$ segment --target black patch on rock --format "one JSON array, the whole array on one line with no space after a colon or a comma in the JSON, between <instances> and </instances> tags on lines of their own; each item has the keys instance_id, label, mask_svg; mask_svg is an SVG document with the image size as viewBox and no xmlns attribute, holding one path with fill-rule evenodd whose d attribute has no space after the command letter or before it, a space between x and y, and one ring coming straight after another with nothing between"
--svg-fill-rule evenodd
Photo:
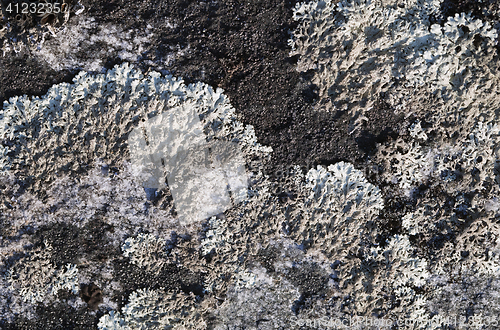
<instances>
[{"instance_id":1,"label":"black patch on rock","mask_svg":"<svg viewBox=\"0 0 500 330\"><path fill-rule=\"evenodd\" d=\"M45 241L53 247L53 262L59 267L66 265L68 263L78 263L78 260L83 257L89 260L94 260L101 263L117 253L112 245L107 242L106 231L112 231L112 227L99 219L92 220L82 228L66 223L61 222L41 227L35 234L35 238L36 244L40 244Z\"/></svg>"},{"instance_id":2,"label":"black patch on rock","mask_svg":"<svg viewBox=\"0 0 500 330\"><path fill-rule=\"evenodd\" d=\"M450 16L455 16L455 14L468 13L470 12L474 17L482 19L483 21L486 19L492 19L494 18L493 14L500 8L500 4L498 0L485 0L481 1L473 0L444 0L441 6L441 10L443 15L445 19Z\"/></svg>"},{"instance_id":3,"label":"black patch on rock","mask_svg":"<svg viewBox=\"0 0 500 330\"><path fill-rule=\"evenodd\" d=\"M187 0L164 1L82 0L81 4L85 6L85 14L94 18L97 24L114 23L125 29L142 29L149 24L155 32L136 65L144 71L151 69L151 63L163 63L175 47L186 50L168 68L169 73L184 78L187 82L202 81L212 86L223 88L245 124L254 125L259 143L273 147L272 159L263 170L269 173L294 165L306 165L310 167L320 164L326 165L343 160L354 163L362 161L375 150L376 142L382 142L397 135L399 118L382 101L368 113L369 123L356 135L349 135L348 131L351 118L346 112L329 113L313 110L311 103L316 101L316 89L307 73L302 74L296 71L295 65L297 58L289 58L288 34L297 26L291 15L296 1L275 0L271 1L258 0L243 3L232 0L217 2L203 2ZM55 82L67 81L74 76L68 71L53 72L27 55L9 64L7 58L1 58L2 75L9 79L7 84L0 85L0 99L19 94L42 94ZM110 57L107 61L109 67L122 61ZM174 26L166 27L165 20L170 20ZM113 152L121 153L119 149L113 148ZM73 15L70 20L78 20Z\"/></svg>"},{"instance_id":4,"label":"black patch on rock","mask_svg":"<svg viewBox=\"0 0 500 330\"><path fill-rule=\"evenodd\" d=\"M326 289L329 278L316 263L303 263L299 265L293 266L285 276L293 285L299 288L299 291L304 298L310 297L314 295L321 295L326 293Z\"/></svg>"},{"instance_id":5,"label":"black patch on rock","mask_svg":"<svg viewBox=\"0 0 500 330\"><path fill-rule=\"evenodd\" d=\"M41 96L45 94L52 85L59 83L66 82L70 83L76 74L68 70L56 71L51 69L46 65L38 61L27 53L23 52L16 56L0 56L0 107L3 107L3 103L11 97L26 94L32 96Z\"/></svg>"},{"instance_id":6,"label":"black patch on rock","mask_svg":"<svg viewBox=\"0 0 500 330\"><path fill-rule=\"evenodd\" d=\"M394 110L385 100L385 94L382 92L371 110L365 112L365 116L368 120L363 122L363 128L355 135L355 140L358 145L359 149L365 153L365 155L371 155L376 149L377 143L382 143L386 142L390 139L394 140L398 137L404 118L403 114L395 115Z\"/></svg>"},{"instance_id":7,"label":"black patch on rock","mask_svg":"<svg viewBox=\"0 0 500 330\"><path fill-rule=\"evenodd\" d=\"M128 296L134 291L142 288L155 289L163 288L167 291L177 292L182 291L186 293L192 292L196 295L202 297L203 295L203 284L204 282L202 273L194 273L187 269L180 267L175 264L167 264L158 272L148 272L141 268L131 263L128 258L117 258L113 260L114 272L114 278L119 281L123 290L121 295L116 295L118 304L120 309L127 303Z\"/></svg>"},{"instance_id":8,"label":"black patch on rock","mask_svg":"<svg viewBox=\"0 0 500 330\"><path fill-rule=\"evenodd\" d=\"M379 218L375 221L379 233L375 241L382 247L387 246L387 239L397 234L401 234L402 228L402 222L401 220L404 215L410 212L414 207L414 202L410 199L397 196L388 196L384 204L384 209L380 211Z\"/></svg>"},{"instance_id":9,"label":"black patch on rock","mask_svg":"<svg viewBox=\"0 0 500 330\"><path fill-rule=\"evenodd\" d=\"M30 320L21 315L17 317L13 323L9 324L4 324L0 323L1 329L18 330L64 330L68 329L77 330L81 330L96 329L99 318L104 314L101 312L94 313L87 309L75 309L70 306L64 301L47 306L40 304L36 307L37 318Z\"/></svg>"},{"instance_id":10,"label":"black patch on rock","mask_svg":"<svg viewBox=\"0 0 500 330\"><path fill-rule=\"evenodd\" d=\"M261 264L266 270L269 273L273 273L275 270L274 264L279 255L279 249L273 246L269 246L268 248L259 250L255 257L255 260Z\"/></svg>"}]
</instances>

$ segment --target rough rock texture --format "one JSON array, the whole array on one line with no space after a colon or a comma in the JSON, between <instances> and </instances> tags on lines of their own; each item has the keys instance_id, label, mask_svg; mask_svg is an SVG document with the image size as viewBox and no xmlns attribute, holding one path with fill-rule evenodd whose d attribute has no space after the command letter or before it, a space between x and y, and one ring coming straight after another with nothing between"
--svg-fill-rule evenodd
<instances>
[{"instance_id":1,"label":"rough rock texture","mask_svg":"<svg viewBox=\"0 0 500 330\"><path fill-rule=\"evenodd\" d=\"M41 16L4 17L0 25L0 168L0 329L125 329L173 327L177 329L295 329L340 328L339 322L365 316L394 329L498 328L500 259L499 220L499 158L498 1L439 0L351 0L298 3L294 1L80 1L70 1L70 14L43 26ZM149 120L164 112L196 108L199 121L191 115L181 116L188 128L203 123L203 130L185 130L178 135L198 134L212 144L222 141L240 144L248 177L245 199L228 193L234 203L227 209L186 225L179 222L175 197L168 185L144 186L146 179L136 165L127 139L133 130L147 142L142 155L154 157ZM214 168L225 162L213 156ZM168 157L155 162L165 167ZM184 198L196 190L190 186ZM209 146L208 155L219 149Z\"/></svg>"},{"instance_id":2,"label":"rough rock texture","mask_svg":"<svg viewBox=\"0 0 500 330\"><path fill-rule=\"evenodd\" d=\"M88 18L94 19L93 24L100 26L110 24L121 30L143 29L150 24L152 33L136 61L144 71L151 67L166 70L188 82L201 81L224 89L241 116L243 122L253 124L260 142L274 148L273 160L266 171L272 176L284 164L329 164L338 160L354 160L363 158L373 147L369 137L376 136L379 143L384 140L388 132L399 132L398 118L388 113L371 122L367 128L354 136L346 134L350 118L345 113L321 114L312 111L311 104L317 97L316 87L305 77L298 73L295 68L296 57L290 57L288 44L289 34L296 24L292 18L292 9L295 3L284 1L260 1L241 3L234 1L216 2L176 1L167 3L160 1L137 2L119 1L80 1L87 9L78 16L73 14L64 26L69 30ZM32 89L53 74L62 75L69 81L78 64L56 72L43 61L30 60L24 54L25 50L18 54L10 52L11 57L0 57L4 76L12 77L18 69L9 63L12 57L16 59L16 66L26 72L32 71L29 80L17 80L0 86L0 102L12 96L27 93L37 95L44 94L41 89ZM54 64L67 62L69 58L59 49L61 44L72 51L78 47L79 53L70 55L86 63L95 56L96 48L109 48L109 54L98 58L104 68L109 68L123 61L116 48L96 40L94 46L76 47L94 33L102 33L91 29L80 37L69 32L60 33L59 42L50 40L56 39L47 34L47 53L57 57L49 60ZM67 43L68 35L72 36L73 42ZM51 85L44 84L45 89Z\"/></svg>"}]
</instances>

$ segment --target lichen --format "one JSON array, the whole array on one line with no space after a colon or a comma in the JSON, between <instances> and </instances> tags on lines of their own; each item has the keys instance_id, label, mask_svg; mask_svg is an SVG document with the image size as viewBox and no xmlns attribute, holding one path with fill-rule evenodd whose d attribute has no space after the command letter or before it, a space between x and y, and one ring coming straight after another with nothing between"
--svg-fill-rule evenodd
<instances>
[{"instance_id":1,"label":"lichen","mask_svg":"<svg viewBox=\"0 0 500 330\"><path fill-rule=\"evenodd\" d=\"M231 202L238 203L246 198L247 183L244 164L251 155L263 157L272 150L259 144L251 128L238 123L234 110L221 89L215 90L209 86L201 83L186 85L179 79L154 72L145 77L137 70L125 63L104 74L92 75L81 71L75 78L73 84L61 84L53 86L42 98L14 97L5 103L0 118L0 138L8 140L10 145L2 151L0 162L4 164L2 171L10 170L33 178L40 194L41 182L50 183L63 173L75 173L88 170L97 160L122 166L128 157L136 168L134 174L137 179L145 173L141 169L149 167L153 179L146 178L147 183L155 180L164 182L167 175L180 218L198 221L223 211L231 206ZM212 152L211 156L214 160L200 169L206 171L203 181L190 166L208 150ZM213 194L200 193L201 187L209 177L216 186ZM162 127L164 121L175 120L187 125L182 135L176 125ZM186 140L186 134L197 136L196 141ZM232 201L227 193L226 184L232 189ZM169 150L172 143L176 144L181 150ZM153 185L146 184L147 188L163 188L157 184ZM214 171L209 168L215 162L219 162ZM158 168L157 164L165 164L166 168Z\"/></svg>"},{"instance_id":2,"label":"lichen","mask_svg":"<svg viewBox=\"0 0 500 330\"><path fill-rule=\"evenodd\" d=\"M467 67L475 67L481 52L493 46L496 42L497 32L488 22L483 22L464 13L449 18L443 27L431 23L431 16L438 16L441 0L375 1L367 0L357 1L344 0L340 2L329 0L306 3L298 3L294 9L294 19L298 21L298 26L289 42L292 48L291 55L300 55L297 68L301 71L314 70L313 82L319 86L320 98L331 97L336 105L347 105L350 109L354 107L369 107L376 100L372 98L382 92L399 93L395 98L401 102L412 88L426 86L434 90L458 89L471 83ZM407 89L403 92L396 85L404 85ZM474 44L480 39L479 45Z\"/></svg>"},{"instance_id":3,"label":"lichen","mask_svg":"<svg viewBox=\"0 0 500 330\"><path fill-rule=\"evenodd\" d=\"M327 170L321 166L310 170L305 177L306 182L305 187L307 196L301 204L297 205L291 225L297 229L292 231L292 237L300 243L309 246L314 246L323 250L330 254L336 255L343 252L347 253L346 248L371 231L366 224L375 219L384 204L380 189L366 180L361 172L348 163L340 162L329 166Z\"/></svg>"},{"instance_id":4,"label":"lichen","mask_svg":"<svg viewBox=\"0 0 500 330\"><path fill-rule=\"evenodd\" d=\"M7 280L11 285L13 290L17 291L25 302L34 303L41 302L50 297L54 298L60 290L66 290L70 291L74 294L78 293L79 288L77 276L78 271L75 265L69 264L58 270L50 260L52 248L50 245L46 245L43 250L39 249L35 251L18 263L9 269L6 276Z\"/></svg>"},{"instance_id":5,"label":"lichen","mask_svg":"<svg viewBox=\"0 0 500 330\"><path fill-rule=\"evenodd\" d=\"M168 260L165 240L157 238L153 235L140 233L136 238L131 237L126 239L122 247L124 257L129 257L132 263L150 272L155 272L160 270Z\"/></svg>"},{"instance_id":6,"label":"lichen","mask_svg":"<svg viewBox=\"0 0 500 330\"><path fill-rule=\"evenodd\" d=\"M128 299L128 303L124 306L121 313L112 311L100 318L98 325L99 330L159 329L203 329L204 322L199 319L199 315L192 310L195 304L194 297L180 293L166 292L162 289L140 289L131 293Z\"/></svg>"}]
</instances>

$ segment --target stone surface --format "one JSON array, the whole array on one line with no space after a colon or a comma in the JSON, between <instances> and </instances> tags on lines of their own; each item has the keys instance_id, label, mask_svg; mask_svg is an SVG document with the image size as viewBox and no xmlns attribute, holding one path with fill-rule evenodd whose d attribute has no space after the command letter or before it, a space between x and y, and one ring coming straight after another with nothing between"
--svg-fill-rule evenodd
<instances>
[{"instance_id":1,"label":"stone surface","mask_svg":"<svg viewBox=\"0 0 500 330\"><path fill-rule=\"evenodd\" d=\"M498 293L500 288L499 191L498 68L497 39L475 33L479 20L498 29L499 2L495 0L403 0L355 1L368 17L380 17L372 9L380 6L406 13L426 3L440 3L423 24L422 36L445 30L460 44L442 57L470 67L448 76L438 85L406 86L402 76L374 93L359 93L369 100L370 109L359 109L346 100L347 108L319 83L315 66L302 70L303 59L320 62L315 52L291 54L290 42L301 23L293 17L300 4L294 1L83 0L67 2L72 7L69 17L61 16L49 27L40 25L42 17L6 17L0 29L0 103L24 94L52 100L35 113L16 112L16 118L8 120L2 106L0 123L17 122L20 127L1 127L0 152L0 166L10 165L0 176L0 329L103 329L160 328L168 324L175 329L310 329L335 327L334 323L354 315L387 321L395 328L438 329L437 322L480 321L492 330L500 308ZM191 98L197 100L199 120L187 121L204 129L198 146L214 158L203 167L222 170L211 185L225 191L223 207L204 214L204 219L182 224L180 220L178 193L207 192L205 176L185 176L179 191L171 190L167 184L145 185L132 162L128 139L134 129L142 137L155 134L146 123ZM59 109L58 92L67 86L112 73L123 63L132 78L121 80L124 92L116 99L105 84L73 91L70 108L92 114L81 117ZM184 88L176 85L168 93L135 91L143 80L169 76L185 80ZM368 50L379 39L371 21L355 20L344 0L346 25L369 24L353 39ZM225 141L239 146L232 161L219 157ZM342 54L350 46L328 45L323 55ZM352 70L345 86L370 78ZM349 40L338 27L321 26L321 30ZM174 144L174 126L158 135ZM176 174L192 169L192 162L172 163L180 168ZM394 322L417 319L424 323L408 327ZM211 111L221 105L227 115L210 117ZM158 167L170 147L156 153ZM420 64L425 52L408 55ZM407 66L408 80L421 78ZM248 181L240 180L243 162ZM51 127L63 120L72 125ZM399 104L400 94L412 96ZM246 193L235 195L231 185ZM346 60L359 59L356 54L347 55ZM38 127L48 135L37 137ZM343 100L360 96L347 93ZM385 51L401 47L388 44ZM446 43L430 43L432 49ZM3 162L7 158L25 161Z\"/></svg>"}]
</instances>

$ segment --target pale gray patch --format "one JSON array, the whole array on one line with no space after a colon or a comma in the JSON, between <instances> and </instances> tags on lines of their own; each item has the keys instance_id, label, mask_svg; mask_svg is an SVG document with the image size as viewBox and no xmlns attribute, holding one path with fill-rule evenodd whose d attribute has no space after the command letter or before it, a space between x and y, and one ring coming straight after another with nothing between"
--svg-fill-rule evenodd
<instances>
[{"instance_id":1,"label":"pale gray patch","mask_svg":"<svg viewBox=\"0 0 500 330\"><path fill-rule=\"evenodd\" d=\"M233 202L237 204L246 199L248 186L244 155L239 144L220 140L207 141L207 136L203 132L203 126L199 118L196 104L183 104L149 119L144 126L134 129L129 136L129 145L132 164L146 174L146 178L143 183L145 189L158 189L165 188L167 181L181 222L192 222L205 219L209 217L223 212L232 206Z\"/></svg>"}]
</instances>

